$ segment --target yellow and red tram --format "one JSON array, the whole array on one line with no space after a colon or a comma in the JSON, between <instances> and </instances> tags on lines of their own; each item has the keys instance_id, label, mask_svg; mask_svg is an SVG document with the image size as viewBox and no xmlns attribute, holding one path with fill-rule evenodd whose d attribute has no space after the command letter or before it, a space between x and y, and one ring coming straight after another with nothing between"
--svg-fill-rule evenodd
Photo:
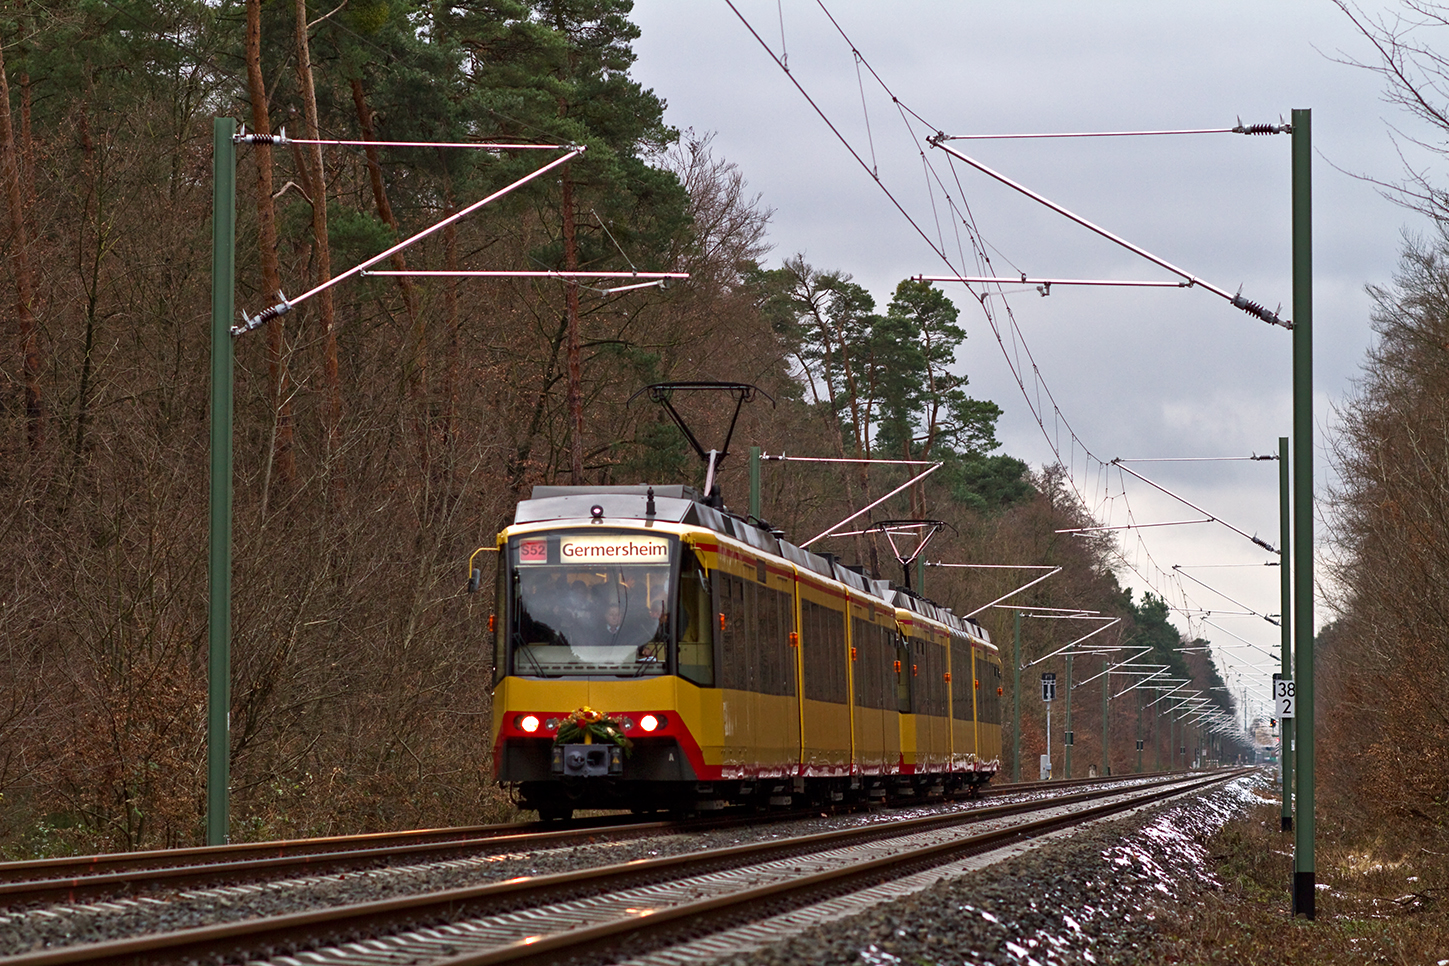
<instances>
[{"instance_id":1,"label":"yellow and red tram","mask_svg":"<svg viewBox=\"0 0 1449 966\"><path fill-rule=\"evenodd\" d=\"M778 534L716 508L687 486L538 487L498 538L499 562L495 619L494 764L496 780L513 790L520 804L547 818L568 817L575 808L705 810L742 802L760 805L969 794L997 772L1000 753L1000 658L983 627L919 597L791 544Z\"/></svg>"}]
</instances>

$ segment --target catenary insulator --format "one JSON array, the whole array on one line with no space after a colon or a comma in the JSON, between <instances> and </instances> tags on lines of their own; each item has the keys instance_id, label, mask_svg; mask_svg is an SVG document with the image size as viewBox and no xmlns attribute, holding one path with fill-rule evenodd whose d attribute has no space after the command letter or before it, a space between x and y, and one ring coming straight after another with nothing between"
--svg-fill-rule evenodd
<instances>
[{"instance_id":1,"label":"catenary insulator","mask_svg":"<svg viewBox=\"0 0 1449 966\"><path fill-rule=\"evenodd\" d=\"M1293 329L1292 323L1282 319L1274 312L1267 310L1265 306L1250 300L1239 294L1233 297L1232 304L1245 312L1271 324L1279 325L1285 328Z\"/></svg>"}]
</instances>

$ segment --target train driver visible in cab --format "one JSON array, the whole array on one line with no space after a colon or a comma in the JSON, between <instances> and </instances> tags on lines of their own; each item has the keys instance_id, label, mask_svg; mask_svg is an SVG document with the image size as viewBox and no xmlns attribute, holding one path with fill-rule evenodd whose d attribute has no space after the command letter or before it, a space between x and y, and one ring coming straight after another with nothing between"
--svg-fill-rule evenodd
<instances>
[{"instance_id":1,"label":"train driver visible in cab","mask_svg":"<svg viewBox=\"0 0 1449 966\"><path fill-rule=\"evenodd\" d=\"M669 615L663 597L655 597L649 605L650 623L652 632L648 640L638 648L639 660L643 662L657 662L665 659L669 642Z\"/></svg>"}]
</instances>

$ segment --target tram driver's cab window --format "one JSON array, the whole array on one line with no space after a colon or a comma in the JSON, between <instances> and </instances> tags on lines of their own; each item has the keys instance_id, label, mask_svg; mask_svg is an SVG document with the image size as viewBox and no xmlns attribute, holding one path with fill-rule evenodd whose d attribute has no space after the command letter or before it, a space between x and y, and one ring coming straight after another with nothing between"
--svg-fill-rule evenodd
<instances>
[{"instance_id":1,"label":"tram driver's cab window","mask_svg":"<svg viewBox=\"0 0 1449 966\"><path fill-rule=\"evenodd\" d=\"M524 676L651 676L667 673L670 641L671 559L677 546L671 537L590 530L586 533L542 534L511 538L509 547L510 569L508 631L513 673Z\"/></svg>"}]
</instances>

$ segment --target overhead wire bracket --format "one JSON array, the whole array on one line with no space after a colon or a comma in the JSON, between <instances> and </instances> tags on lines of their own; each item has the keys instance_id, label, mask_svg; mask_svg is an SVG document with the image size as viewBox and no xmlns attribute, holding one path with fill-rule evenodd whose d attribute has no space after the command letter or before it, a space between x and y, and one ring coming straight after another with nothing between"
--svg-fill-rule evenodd
<instances>
[{"instance_id":1,"label":"overhead wire bracket","mask_svg":"<svg viewBox=\"0 0 1449 966\"><path fill-rule=\"evenodd\" d=\"M276 305L262 311L252 318L243 314L243 324L231 327L231 336L237 337L291 310L294 306L350 277L361 273L372 266L481 208L583 153L585 145L571 146L565 154L482 199L475 202L351 268L319 284L288 302L285 297Z\"/></svg>"},{"instance_id":2,"label":"overhead wire bracket","mask_svg":"<svg viewBox=\"0 0 1449 966\"><path fill-rule=\"evenodd\" d=\"M1258 304L1198 278L1185 270L1054 202L1041 194L945 144L950 138L941 131L926 138L929 144L1093 232L1173 273L1195 285L1199 285L1226 300L1247 313L1269 323L1292 329L1294 325Z\"/></svg>"}]
</instances>

